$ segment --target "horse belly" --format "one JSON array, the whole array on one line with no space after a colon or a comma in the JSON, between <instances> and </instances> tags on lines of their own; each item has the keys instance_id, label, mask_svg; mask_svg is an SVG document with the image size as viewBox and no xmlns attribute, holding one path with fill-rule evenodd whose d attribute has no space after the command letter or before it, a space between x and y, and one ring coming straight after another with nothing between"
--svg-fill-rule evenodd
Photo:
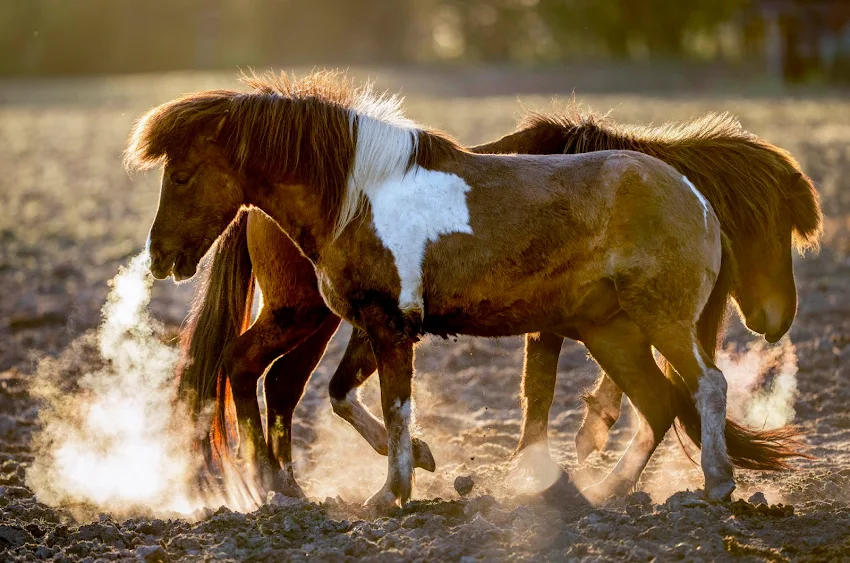
<instances>
[{"instance_id":1,"label":"horse belly","mask_svg":"<svg viewBox=\"0 0 850 563\"><path fill-rule=\"evenodd\" d=\"M520 291L509 294L491 293L484 299L470 300L467 296L455 295L437 302L426 299L426 313L423 320L423 331L437 335L464 334L478 336L493 337L517 335L544 330L566 334L585 322L602 323L620 310L613 281L603 278L577 285L574 280L558 279L550 282L549 287L540 288L536 291Z\"/></svg>"},{"instance_id":2,"label":"horse belly","mask_svg":"<svg viewBox=\"0 0 850 563\"><path fill-rule=\"evenodd\" d=\"M491 301L484 301L471 307L445 309L432 313L426 312L423 321L423 328L425 332L445 337L449 335L460 334L489 337L512 336L540 330L540 326L551 324L552 319L546 318L550 315L541 315L537 308L527 303L515 304L509 308L496 306Z\"/></svg>"}]
</instances>

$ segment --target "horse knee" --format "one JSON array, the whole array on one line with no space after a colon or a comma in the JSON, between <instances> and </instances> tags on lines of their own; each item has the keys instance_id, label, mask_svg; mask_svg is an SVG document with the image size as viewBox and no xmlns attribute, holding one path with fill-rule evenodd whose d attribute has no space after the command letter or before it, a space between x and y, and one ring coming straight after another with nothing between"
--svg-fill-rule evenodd
<instances>
[{"instance_id":1,"label":"horse knee","mask_svg":"<svg viewBox=\"0 0 850 563\"><path fill-rule=\"evenodd\" d=\"M336 404L346 400L348 394L352 389L352 388L349 382L342 379L336 374L332 378L328 385L328 392L332 405L336 405Z\"/></svg>"},{"instance_id":2,"label":"horse knee","mask_svg":"<svg viewBox=\"0 0 850 563\"><path fill-rule=\"evenodd\" d=\"M352 410L352 399L351 394L356 392L353 390L344 391L337 387L336 387L331 384L329 387L329 394L333 412L338 416L346 420L350 417Z\"/></svg>"}]
</instances>

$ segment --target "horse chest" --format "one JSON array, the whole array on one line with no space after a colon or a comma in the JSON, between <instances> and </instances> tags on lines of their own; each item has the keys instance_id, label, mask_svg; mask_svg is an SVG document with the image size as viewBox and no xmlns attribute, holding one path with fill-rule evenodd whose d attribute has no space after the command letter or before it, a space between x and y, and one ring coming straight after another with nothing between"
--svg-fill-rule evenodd
<instances>
[{"instance_id":1,"label":"horse chest","mask_svg":"<svg viewBox=\"0 0 850 563\"><path fill-rule=\"evenodd\" d=\"M400 282L399 307L402 311L424 311L422 285L422 267L427 243L436 241L443 235L451 233L473 234L466 197L471 188L464 180L456 175L443 172L417 168L406 175L386 181L366 191L371 207L373 226L380 241L392 254Z\"/></svg>"}]
</instances>

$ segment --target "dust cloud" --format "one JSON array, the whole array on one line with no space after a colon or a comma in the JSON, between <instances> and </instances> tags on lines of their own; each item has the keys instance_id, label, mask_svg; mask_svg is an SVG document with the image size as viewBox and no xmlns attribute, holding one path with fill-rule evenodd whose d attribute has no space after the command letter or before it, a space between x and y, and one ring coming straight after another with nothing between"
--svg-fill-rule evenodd
<instances>
[{"instance_id":1,"label":"dust cloud","mask_svg":"<svg viewBox=\"0 0 850 563\"><path fill-rule=\"evenodd\" d=\"M797 395L797 360L796 349L789 339L785 338L779 345L771 346L759 341L752 343L742 350L727 349L719 355L717 364L726 377L728 386L727 399L728 405L727 409L730 417L751 427L763 429L777 428L792 422L796 414L794 406Z\"/></svg>"},{"instance_id":2,"label":"dust cloud","mask_svg":"<svg viewBox=\"0 0 850 563\"><path fill-rule=\"evenodd\" d=\"M231 484L227 478L222 489L201 499L194 480L198 472L198 458L193 453L194 427L188 414L177 401L174 371L179 351L163 342L163 328L148 312L153 280L148 271L148 256L143 251L112 279L100 327L78 340L62 358L41 360L30 391L41 403L39 414L40 429L33 439L34 462L27 473L27 482L42 503L69 508L75 516L84 520L105 512L123 515L180 515L190 519L205 507L250 508L257 495L245 495L245 483ZM98 368L78 376L73 373L73 366L94 365Z\"/></svg>"}]
</instances>

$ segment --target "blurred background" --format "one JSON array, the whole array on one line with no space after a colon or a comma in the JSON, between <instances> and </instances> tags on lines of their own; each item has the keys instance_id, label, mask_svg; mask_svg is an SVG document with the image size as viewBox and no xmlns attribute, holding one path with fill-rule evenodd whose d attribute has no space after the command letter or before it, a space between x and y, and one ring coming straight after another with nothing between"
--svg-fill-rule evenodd
<instances>
[{"instance_id":1,"label":"blurred background","mask_svg":"<svg viewBox=\"0 0 850 563\"><path fill-rule=\"evenodd\" d=\"M142 248L157 206L158 173L128 175L121 166L121 153L133 120L144 111L183 93L213 88L241 88L235 77L240 68L293 70L300 73L323 67L343 67L358 80L372 78L380 88L404 94L406 112L414 119L444 129L468 145L489 141L512 131L524 109L551 111L553 98L569 103L570 97L620 121L646 123L688 119L710 111L734 113L749 130L791 151L820 188L827 216L827 244L820 260L846 262L850 247L850 0L26 0L0 0L0 296L0 370L31 367L39 355L59 353L84 331L98 324L109 278ZM183 321L194 287L167 282L155 285L153 313L176 330Z\"/></svg>"},{"instance_id":2,"label":"blurred background","mask_svg":"<svg viewBox=\"0 0 850 563\"><path fill-rule=\"evenodd\" d=\"M575 63L615 66L624 63L659 63L678 65L679 70L711 68L715 74L738 73L753 79L760 76L785 83L850 81L850 0L359 0L1 0L0 5L0 75L28 75L126 73L194 69L231 69L238 66L337 65L459 65L479 64L536 66Z\"/></svg>"}]
</instances>

